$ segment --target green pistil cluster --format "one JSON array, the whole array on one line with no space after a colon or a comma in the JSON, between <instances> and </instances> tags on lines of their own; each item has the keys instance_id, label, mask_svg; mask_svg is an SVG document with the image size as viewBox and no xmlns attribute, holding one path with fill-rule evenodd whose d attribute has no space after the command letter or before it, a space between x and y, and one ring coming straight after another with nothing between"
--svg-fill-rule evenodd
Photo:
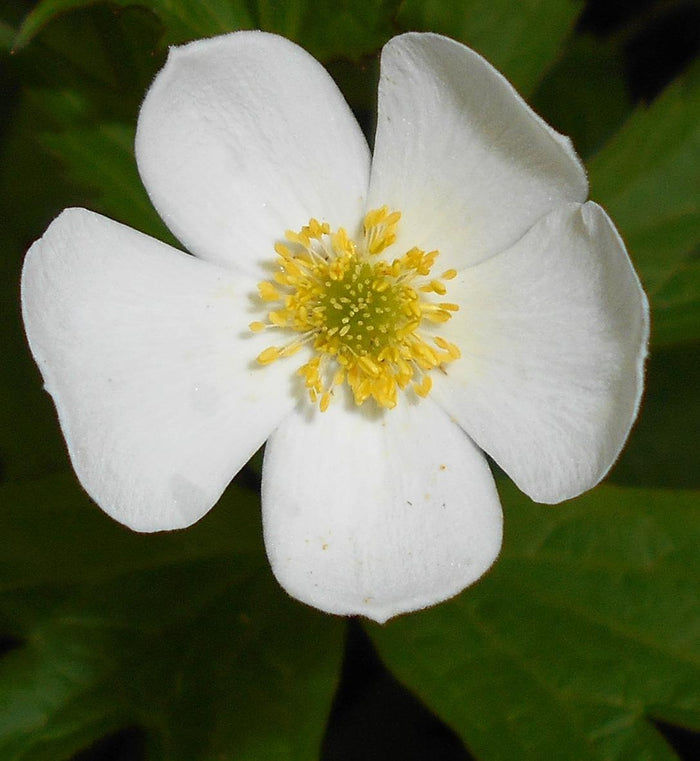
<instances>
[{"instance_id":1,"label":"green pistil cluster","mask_svg":"<svg viewBox=\"0 0 700 761\"><path fill-rule=\"evenodd\" d=\"M323 332L326 336L338 335L343 345L359 356L378 353L396 340L397 331L407 323L402 307L405 296L401 286L391 282L389 276L375 273L375 266L367 262L358 262L351 265L340 280L329 280L325 282L326 290L319 299L319 306L323 308L325 316Z\"/></svg>"}]
</instances>

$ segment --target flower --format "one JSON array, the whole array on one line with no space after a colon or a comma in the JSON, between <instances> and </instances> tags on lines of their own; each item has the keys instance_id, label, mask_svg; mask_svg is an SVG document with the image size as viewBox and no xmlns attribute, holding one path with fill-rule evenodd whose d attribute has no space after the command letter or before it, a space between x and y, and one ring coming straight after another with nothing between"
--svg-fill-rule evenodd
<instances>
[{"instance_id":1,"label":"flower","mask_svg":"<svg viewBox=\"0 0 700 761\"><path fill-rule=\"evenodd\" d=\"M395 37L383 48L374 156L334 82L317 62L291 41L261 32L238 32L174 48L143 102L135 141L138 168L155 208L193 257L86 209L66 209L27 253L22 282L23 312L29 344L54 400L76 474L91 497L113 518L141 532L187 527L211 509L233 476L266 440L262 485L264 537L272 570L290 595L328 612L365 615L378 621L452 597L485 573L500 552L503 516L484 451L534 500L551 504L573 497L599 483L619 454L639 408L648 331L648 306L622 241L603 209L587 200L587 179L571 144L534 114L505 79L474 51L444 36L410 33Z\"/></svg>"}]
</instances>

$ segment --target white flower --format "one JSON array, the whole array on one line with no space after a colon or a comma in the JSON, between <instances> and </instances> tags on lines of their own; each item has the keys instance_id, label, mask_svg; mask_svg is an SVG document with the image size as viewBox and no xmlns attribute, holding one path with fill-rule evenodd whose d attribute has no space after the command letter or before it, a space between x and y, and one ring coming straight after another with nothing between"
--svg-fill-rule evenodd
<instances>
[{"instance_id":1,"label":"white flower","mask_svg":"<svg viewBox=\"0 0 700 761\"><path fill-rule=\"evenodd\" d=\"M480 578L500 550L503 518L485 450L533 500L554 504L598 484L619 454L639 407L648 329L647 304L620 237L603 210L587 198L587 177L570 143L533 113L504 78L472 50L435 34L405 34L391 40L383 49L374 157L342 96L324 69L303 50L283 38L260 32L240 32L173 48L142 105L135 146L139 170L155 207L193 257L85 209L66 209L28 252L23 274L23 309L29 343L56 405L75 471L88 494L113 518L140 532L179 528L196 522L214 505L233 476L267 439L261 490L265 540L273 572L288 593L327 612L365 615L378 621L446 599Z\"/></svg>"}]
</instances>

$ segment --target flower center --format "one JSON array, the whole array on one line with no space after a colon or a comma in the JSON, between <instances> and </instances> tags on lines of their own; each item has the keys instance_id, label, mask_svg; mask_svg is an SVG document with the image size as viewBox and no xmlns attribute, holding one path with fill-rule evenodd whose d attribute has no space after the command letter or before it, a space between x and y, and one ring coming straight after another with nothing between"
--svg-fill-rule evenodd
<instances>
[{"instance_id":1,"label":"flower center","mask_svg":"<svg viewBox=\"0 0 700 761\"><path fill-rule=\"evenodd\" d=\"M433 384L428 372L460 357L459 348L438 335L428 340L420 332L425 323L445 323L459 307L454 304L434 300L446 293L445 281L455 277L456 270L447 270L436 279L429 276L439 252L426 252L415 247L391 262L377 257L395 241L400 212L383 207L369 212L364 219L362 240L358 243L350 239L343 227L332 233L328 224L313 219L297 233L290 231L285 232L287 242L275 244L279 267L272 281L263 281L257 286L263 302L278 302L278 307L268 312L266 322L252 322L249 327L255 332L270 328L295 331L298 335L282 347L273 346L264 350L256 359L263 365L294 354L306 343L312 346L315 355L297 371L303 377L311 399L324 412L330 403L334 386L347 382L358 406L371 397L382 407L390 409L397 404L397 391L411 385L416 394L425 397Z\"/></svg>"}]
</instances>

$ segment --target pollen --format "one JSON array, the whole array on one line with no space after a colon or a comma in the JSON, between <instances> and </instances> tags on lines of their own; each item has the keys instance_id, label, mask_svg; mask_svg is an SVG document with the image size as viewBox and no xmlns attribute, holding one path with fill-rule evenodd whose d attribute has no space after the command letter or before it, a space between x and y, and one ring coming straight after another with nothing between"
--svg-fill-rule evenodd
<instances>
[{"instance_id":1,"label":"pollen","mask_svg":"<svg viewBox=\"0 0 700 761\"><path fill-rule=\"evenodd\" d=\"M397 405L398 392L409 388L420 398L428 395L433 384L429 373L461 357L457 346L427 329L431 325L446 323L459 308L457 304L436 300L447 293L446 281L456 277L456 270L447 270L437 277L430 275L439 252L412 248L398 258L389 259L382 255L394 243L401 214L384 206L366 213L361 241L353 241L342 227L333 232L328 224L312 219L298 232L286 231L286 240L275 245L278 266L272 280L258 284L259 298L269 308L266 321L254 321L249 326L254 333L269 329L283 332L289 339L284 345L267 347L256 359L262 366L292 355L308 344L314 355L298 369L312 402L323 411L328 410L335 388L347 382L358 406L372 398L381 408L391 409Z\"/></svg>"}]
</instances>

